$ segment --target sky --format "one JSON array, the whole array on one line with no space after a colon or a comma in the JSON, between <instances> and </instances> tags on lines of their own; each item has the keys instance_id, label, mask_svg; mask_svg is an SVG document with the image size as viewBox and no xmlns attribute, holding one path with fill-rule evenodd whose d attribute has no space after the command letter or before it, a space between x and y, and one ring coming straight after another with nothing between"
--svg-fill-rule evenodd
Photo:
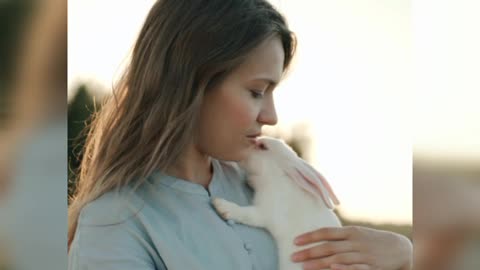
<instances>
[{"instance_id":1,"label":"sky","mask_svg":"<svg viewBox=\"0 0 480 270\"><path fill-rule=\"evenodd\" d=\"M390 0L347 0L343 1L271 0L285 16L291 28L297 35L299 42L296 58L289 76L274 90L280 128L287 129L300 122L308 124L312 143L308 160L327 177L341 201L340 212L348 218L373 222L412 223L412 153L432 159L453 158L480 161L480 146L476 138L480 137L480 127L471 124L480 117L480 106L474 106L480 95L472 92L479 87L473 76L478 73L478 65L469 67L470 73L460 72L451 66L445 68L445 62L467 67L471 58L478 59L478 55L468 55L448 54L456 44L446 43L446 34L452 34L459 40L474 29L468 22L444 25L444 31L433 31L439 24L432 23L450 14L452 9L446 2ZM117 1L69 0L68 73L69 89L73 90L78 83L88 81L107 90L118 76L149 9L154 1L148 0ZM475 18L473 11L464 15L461 6L454 15L466 20ZM452 86L456 86L454 100L449 94ZM459 34L458 29L470 28ZM432 13L432 4L437 7Z\"/></svg>"}]
</instances>

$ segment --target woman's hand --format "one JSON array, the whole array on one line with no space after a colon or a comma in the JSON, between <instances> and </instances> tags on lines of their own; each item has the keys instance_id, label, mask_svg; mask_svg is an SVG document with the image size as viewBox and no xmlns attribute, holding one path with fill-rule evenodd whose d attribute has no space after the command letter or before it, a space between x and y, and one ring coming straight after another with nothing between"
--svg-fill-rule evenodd
<instances>
[{"instance_id":1,"label":"woman's hand","mask_svg":"<svg viewBox=\"0 0 480 270\"><path fill-rule=\"evenodd\" d=\"M324 228L301 235L295 239L295 244L302 246L308 244L319 242L324 242L310 248L294 253L291 259L296 262L305 262L302 267L306 270L318 270L330 268L332 270L412 270L413 247L409 239L401 235L391 232L372 229L364 227L354 226L347 226L336 228Z\"/></svg>"}]
</instances>

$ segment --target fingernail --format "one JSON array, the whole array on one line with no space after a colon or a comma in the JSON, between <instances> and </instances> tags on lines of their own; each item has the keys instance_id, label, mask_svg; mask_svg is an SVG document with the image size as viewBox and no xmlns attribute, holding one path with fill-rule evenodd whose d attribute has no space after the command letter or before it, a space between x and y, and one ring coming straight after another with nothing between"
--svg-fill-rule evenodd
<instances>
[{"instance_id":1,"label":"fingernail","mask_svg":"<svg viewBox=\"0 0 480 270\"><path fill-rule=\"evenodd\" d=\"M298 245L299 243L300 245L303 241L303 239L299 237L297 237L296 239L295 237L294 243Z\"/></svg>"},{"instance_id":2,"label":"fingernail","mask_svg":"<svg viewBox=\"0 0 480 270\"><path fill-rule=\"evenodd\" d=\"M301 255L299 254L293 254L291 257L292 261L296 262L300 260L301 259Z\"/></svg>"}]
</instances>

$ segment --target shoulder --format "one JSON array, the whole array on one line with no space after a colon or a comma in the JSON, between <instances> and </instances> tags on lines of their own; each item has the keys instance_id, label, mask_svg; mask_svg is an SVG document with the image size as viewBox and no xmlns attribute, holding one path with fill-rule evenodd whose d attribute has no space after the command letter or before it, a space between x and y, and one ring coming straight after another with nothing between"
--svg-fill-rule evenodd
<instances>
[{"instance_id":1,"label":"shoulder","mask_svg":"<svg viewBox=\"0 0 480 270\"><path fill-rule=\"evenodd\" d=\"M81 212L73 241L69 251L69 269L164 269L162 260L154 251L149 233L139 217L145 206L145 202L138 190L134 190L130 188L124 188L119 191L111 191L104 194L84 207Z\"/></svg>"},{"instance_id":2,"label":"shoulder","mask_svg":"<svg viewBox=\"0 0 480 270\"><path fill-rule=\"evenodd\" d=\"M142 209L144 204L140 197L130 188L124 188L119 191L109 191L93 201L89 203L81 210L78 223L81 226L102 226L120 224L137 215Z\"/></svg>"},{"instance_id":3,"label":"shoulder","mask_svg":"<svg viewBox=\"0 0 480 270\"><path fill-rule=\"evenodd\" d=\"M136 225L133 219L127 219L120 223L106 224L109 226L78 225L73 242L71 244L68 254L68 270L85 269L106 269L110 270L131 269L163 269L165 268L155 266L159 258L152 252L152 248L147 233ZM98 225L99 221L93 224Z\"/></svg>"}]
</instances>

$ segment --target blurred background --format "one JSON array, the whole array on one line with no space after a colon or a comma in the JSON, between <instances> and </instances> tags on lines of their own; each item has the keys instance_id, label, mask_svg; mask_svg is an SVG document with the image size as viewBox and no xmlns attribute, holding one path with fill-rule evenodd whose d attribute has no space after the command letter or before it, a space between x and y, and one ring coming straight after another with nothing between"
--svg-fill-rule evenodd
<instances>
[{"instance_id":1,"label":"blurred background","mask_svg":"<svg viewBox=\"0 0 480 270\"><path fill-rule=\"evenodd\" d=\"M411 107L413 139L413 201L415 268L419 270L436 269L472 269L480 269L480 107L477 103L480 99L480 83L479 79L480 67L480 32L478 31L480 6L480 2L463 0L455 1L445 1L422 0L413 2L413 25L414 93Z\"/></svg>"},{"instance_id":2,"label":"blurred background","mask_svg":"<svg viewBox=\"0 0 480 270\"><path fill-rule=\"evenodd\" d=\"M0 270L39 269L65 269L67 260L67 236L67 102L67 2L62 0L31 1L3 0L0 4Z\"/></svg>"},{"instance_id":3,"label":"blurred background","mask_svg":"<svg viewBox=\"0 0 480 270\"><path fill-rule=\"evenodd\" d=\"M356 224L399 232L415 241L415 269L480 269L480 114L480 82L478 78L480 63L479 2L464 0L426 0L344 1L270 0L286 17L299 42L297 54L290 74L275 91L279 124L265 133L284 138L302 156L326 176L342 203L338 212L345 224ZM128 55L153 0L119 1L68 0L68 40L67 44L67 0L28 1L4 0L0 2L0 269L65 269L66 247L67 178L69 194L73 192L74 172L78 165L84 138L80 133L94 109L100 109L102 99L111 93L111 87L128 61ZM67 141L67 109L68 113L68 146Z\"/></svg>"}]
</instances>

